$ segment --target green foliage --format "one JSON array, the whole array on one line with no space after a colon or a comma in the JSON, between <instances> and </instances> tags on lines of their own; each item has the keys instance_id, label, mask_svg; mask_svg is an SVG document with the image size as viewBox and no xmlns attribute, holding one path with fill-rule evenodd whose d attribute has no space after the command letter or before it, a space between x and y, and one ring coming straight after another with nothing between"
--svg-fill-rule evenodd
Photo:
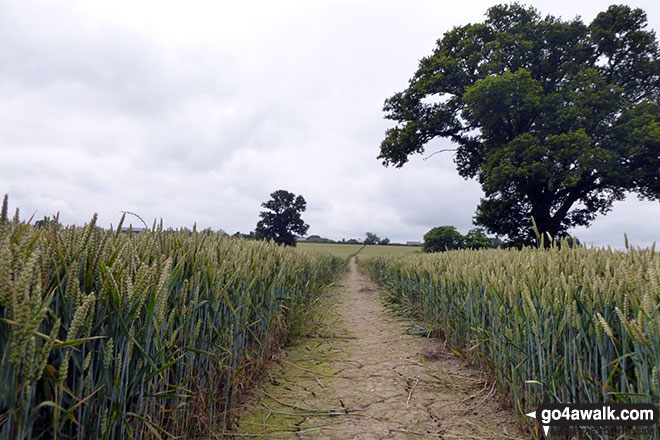
<instances>
[{"instance_id":1,"label":"green foliage","mask_svg":"<svg viewBox=\"0 0 660 440\"><path fill-rule=\"evenodd\" d=\"M498 238L488 237L483 228L477 228L471 229L464 237L452 226L435 227L425 234L423 248L424 252L437 252L447 250L453 250L466 248L471 249L496 248L501 247L504 243Z\"/></svg>"},{"instance_id":2,"label":"green foliage","mask_svg":"<svg viewBox=\"0 0 660 440\"><path fill-rule=\"evenodd\" d=\"M436 227L427 232L424 236L424 242L422 248L424 252L439 252L447 250L453 250L462 248L464 245L464 237L452 226L443 226L439 227Z\"/></svg>"},{"instance_id":3,"label":"green foliage","mask_svg":"<svg viewBox=\"0 0 660 440\"><path fill-rule=\"evenodd\" d=\"M403 166L411 154L423 152L426 144L436 137L448 138L457 144L455 159L460 176L478 179L485 193L477 209L475 222L494 234L508 237L514 244L535 243L531 218L535 219L539 231L557 237L576 225L588 225L598 213L608 213L614 201L623 199L626 191L637 192L641 198L660 198L660 52L654 33L646 29L646 14L641 10L623 6L611 6L586 25L578 18L566 22L552 16L542 17L535 9L513 4L489 8L485 22L456 27L443 36L432 55L423 59L405 91L396 94L385 102L386 117L398 123L387 131L379 156L385 165Z\"/></svg>"},{"instance_id":4,"label":"green foliage","mask_svg":"<svg viewBox=\"0 0 660 440\"><path fill-rule=\"evenodd\" d=\"M391 241L387 238L380 238L377 234L369 232L366 232L366 237L364 241L363 240L363 244L368 245L388 245Z\"/></svg>"},{"instance_id":5,"label":"green foliage","mask_svg":"<svg viewBox=\"0 0 660 440\"><path fill-rule=\"evenodd\" d=\"M536 408L543 399L543 389L526 381L536 381L549 385L549 393L556 402L651 402L660 395L659 377L660 355L660 255L652 249L630 249L626 252L570 246L565 242L561 247L485 250L464 250L425 255L394 256L359 260L377 282L387 289L392 301L400 304L432 331L445 337L448 345L487 367L502 392L521 415Z\"/></svg>"},{"instance_id":6,"label":"green foliage","mask_svg":"<svg viewBox=\"0 0 660 440\"><path fill-rule=\"evenodd\" d=\"M380 239L375 233L367 232L366 233L366 237L364 241L362 242L366 245L372 244L371 245L379 243Z\"/></svg>"},{"instance_id":7,"label":"green foliage","mask_svg":"<svg viewBox=\"0 0 660 440\"><path fill-rule=\"evenodd\" d=\"M379 244L381 239L375 233L367 232L366 233L366 237L364 241L362 242L366 245L368 245Z\"/></svg>"},{"instance_id":8,"label":"green foliage","mask_svg":"<svg viewBox=\"0 0 660 440\"><path fill-rule=\"evenodd\" d=\"M307 231L309 227L302 219L300 214L306 210L306 202L304 198L284 190L279 190L271 193L271 200L263 203L261 206L269 210L260 212L261 219L258 223L255 232L256 239L264 240L272 240L279 244L287 246L296 246L295 234L304 235Z\"/></svg>"},{"instance_id":9,"label":"green foliage","mask_svg":"<svg viewBox=\"0 0 660 440\"><path fill-rule=\"evenodd\" d=\"M493 247L493 239L486 236L484 229L480 228L474 228L469 231L464 237L464 247L472 249L477 249Z\"/></svg>"},{"instance_id":10,"label":"green foliage","mask_svg":"<svg viewBox=\"0 0 660 440\"><path fill-rule=\"evenodd\" d=\"M305 242L314 243L334 243L334 241L327 238L322 237L318 235L311 235L307 237L306 236Z\"/></svg>"},{"instance_id":11,"label":"green foliage","mask_svg":"<svg viewBox=\"0 0 660 440\"><path fill-rule=\"evenodd\" d=\"M236 233L231 236L234 238L242 238L248 240L253 240L257 239L255 231L251 231L247 234L244 234L239 231L236 232Z\"/></svg>"},{"instance_id":12,"label":"green foliage","mask_svg":"<svg viewBox=\"0 0 660 440\"><path fill-rule=\"evenodd\" d=\"M344 264L339 258L279 247L273 243L239 240L208 232L163 230L161 225L138 233L120 232L123 218L115 232L95 226L96 216L85 227L64 227L55 221L44 222L37 228L16 219L8 221L6 199L0 219L0 439L106 439L191 438L221 422L251 377L275 347L286 338L292 316L311 302Z\"/></svg>"}]
</instances>

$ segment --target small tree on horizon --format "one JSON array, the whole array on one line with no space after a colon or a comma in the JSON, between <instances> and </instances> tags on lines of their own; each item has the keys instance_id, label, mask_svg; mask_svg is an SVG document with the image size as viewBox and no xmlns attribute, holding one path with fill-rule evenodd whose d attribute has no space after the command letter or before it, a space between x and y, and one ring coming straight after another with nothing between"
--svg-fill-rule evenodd
<instances>
[{"instance_id":1,"label":"small tree on horizon","mask_svg":"<svg viewBox=\"0 0 660 440\"><path fill-rule=\"evenodd\" d=\"M464 244L463 236L458 232L454 226L441 226L433 228L424 235L424 241L422 249L425 252L439 252L447 250L453 250L462 248Z\"/></svg>"},{"instance_id":2,"label":"small tree on horizon","mask_svg":"<svg viewBox=\"0 0 660 440\"><path fill-rule=\"evenodd\" d=\"M279 190L270 194L271 200L265 202L260 205L268 210L259 212L261 219L257 224L255 235L257 239L268 240L272 240L279 244L287 246L296 246L295 234L305 235L309 227L301 218L301 213L306 210L306 201L301 195L297 196L294 194L285 190Z\"/></svg>"},{"instance_id":3,"label":"small tree on horizon","mask_svg":"<svg viewBox=\"0 0 660 440\"><path fill-rule=\"evenodd\" d=\"M370 244L379 244L380 240L380 236L379 238L376 233L366 232L366 237L363 243L367 245Z\"/></svg>"},{"instance_id":4,"label":"small tree on horizon","mask_svg":"<svg viewBox=\"0 0 660 440\"><path fill-rule=\"evenodd\" d=\"M474 228L469 231L464 237L464 247L472 249L479 249L492 247L492 243L493 239L487 236L483 228Z\"/></svg>"}]
</instances>

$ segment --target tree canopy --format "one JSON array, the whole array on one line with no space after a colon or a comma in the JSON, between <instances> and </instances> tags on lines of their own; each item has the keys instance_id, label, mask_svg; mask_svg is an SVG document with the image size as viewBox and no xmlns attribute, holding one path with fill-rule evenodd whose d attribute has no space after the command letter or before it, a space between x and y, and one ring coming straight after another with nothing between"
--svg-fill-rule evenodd
<instances>
[{"instance_id":1,"label":"tree canopy","mask_svg":"<svg viewBox=\"0 0 660 440\"><path fill-rule=\"evenodd\" d=\"M366 237L364 241L362 242L365 244L378 244L380 241L380 237L378 237L376 233L366 232Z\"/></svg>"},{"instance_id":2,"label":"tree canopy","mask_svg":"<svg viewBox=\"0 0 660 440\"><path fill-rule=\"evenodd\" d=\"M566 21L550 16L543 17L534 9L512 4L495 6L487 10L485 22L456 27L443 35L432 55L422 59L406 90L387 99L384 106L387 118L397 122L396 126L387 130L378 155L384 165L403 166L412 154L423 153L429 141L438 138L449 139L456 146L454 159L460 176L479 180L485 194L477 208L474 222L491 232L519 243L534 242L532 216L541 232L559 236L574 226L587 225L600 213L608 213L614 201L623 199L627 192L636 192L640 198L660 199L660 53L655 34L646 29L647 21L644 11L620 5L611 6L587 25L578 18Z\"/></svg>"},{"instance_id":3,"label":"tree canopy","mask_svg":"<svg viewBox=\"0 0 660 440\"><path fill-rule=\"evenodd\" d=\"M480 249L484 248L493 247L493 239L487 236L482 228L474 228L469 231L464 237L464 246L467 248L476 249Z\"/></svg>"},{"instance_id":4,"label":"tree canopy","mask_svg":"<svg viewBox=\"0 0 660 440\"><path fill-rule=\"evenodd\" d=\"M447 250L453 250L462 248L464 244L464 237L456 230L454 226L439 226L441 227L436 227L427 232L424 236L424 242L422 248L423 252L439 252Z\"/></svg>"},{"instance_id":5,"label":"tree canopy","mask_svg":"<svg viewBox=\"0 0 660 440\"><path fill-rule=\"evenodd\" d=\"M265 202L260 205L268 210L259 212L261 219L257 224L255 234L257 239L273 240L277 243L289 246L296 246L295 234L305 235L309 227L301 218L301 213L306 210L306 202L303 197L284 190L279 190L270 194L271 200Z\"/></svg>"},{"instance_id":6,"label":"tree canopy","mask_svg":"<svg viewBox=\"0 0 660 440\"><path fill-rule=\"evenodd\" d=\"M502 242L496 238L487 236L483 228L475 228L468 231L465 235L461 235L454 226L441 226L433 228L424 235L424 242L422 248L423 252L439 252L447 250L465 249L463 248L473 249L496 248L501 246Z\"/></svg>"},{"instance_id":7,"label":"tree canopy","mask_svg":"<svg viewBox=\"0 0 660 440\"><path fill-rule=\"evenodd\" d=\"M367 232L365 233L366 237L363 242L363 244L368 245L387 245L391 242L390 241L387 237L383 238L381 238L376 234L371 232Z\"/></svg>"}]
</instances>

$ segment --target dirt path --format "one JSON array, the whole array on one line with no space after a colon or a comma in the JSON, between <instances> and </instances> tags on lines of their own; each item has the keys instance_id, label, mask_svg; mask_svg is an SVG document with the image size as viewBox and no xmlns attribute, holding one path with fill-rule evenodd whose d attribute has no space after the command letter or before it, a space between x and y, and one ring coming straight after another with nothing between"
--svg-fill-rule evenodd
<instances>
[{"instance_id":1,"label":"dirt path","mask_svg":"<svg viewBox=\"0 0 660 440\"><path fill-rule=\"evenodd\" d=\"M270 372L270 379L257 391L240 418L234 434L226 437L321 439L496 439L527 438L508 409L503 409L493 396L493 384L487 382L448 350L438 347L439 341L405 333L406 323L386 313L373 283L357 271L353 257L348 275L343 279L326 313L325 325L290 348Z\"/></svg>"}]
</instances>

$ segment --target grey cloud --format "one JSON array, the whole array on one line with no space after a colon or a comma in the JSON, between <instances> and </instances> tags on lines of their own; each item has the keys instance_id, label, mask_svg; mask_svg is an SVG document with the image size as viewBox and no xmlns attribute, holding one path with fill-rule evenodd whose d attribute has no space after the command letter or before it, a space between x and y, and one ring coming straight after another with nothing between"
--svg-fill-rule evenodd
<instances>
[{"instance_id":1,"label":"grey cloud","mask_svg":"<svg viewBox=\"0 0 660 440\"><path fill-rule=\"evenodd\" d=\"M305 195L309 208L303 217L311 226L309 233L336 238L362 237L367 230L397 241L419 239L431 227L450 223L467 232L481 193L478 184L459 177L449 155L438 155L426 161L417 155L402 169L383 168L376 158L384 131L391 123L382 119L383 100L406 86L420 58L431 53L435 40L454 25L479 21L490 3L481 1L474 5L385 1L376 6L371 2L264 2L256 6L214 2L179 5L160 2L66 3L0 1L0 134L0 193L9 192L13 206L43 215L60 211L63 221L82 224L99 211L101 224L117 223L121 209L137 212L148 221L163 216L166 226L192 226L247 232L255 227L261 203L278 188ZM644 244L657 237L660 203L640 205L633 200L618 204L610 215L596 219L592 228L575 232L595 244L618 243L624 229ZM581 4L562 0L551 5L539 5L541 11L571 17L579 13L587 18L605 7L596 2ZM641 4L647 11L653 28L658 29L658 5ZM445 140L430 145L428 152L448 147Z\"/></svg>"}]
</instances>

